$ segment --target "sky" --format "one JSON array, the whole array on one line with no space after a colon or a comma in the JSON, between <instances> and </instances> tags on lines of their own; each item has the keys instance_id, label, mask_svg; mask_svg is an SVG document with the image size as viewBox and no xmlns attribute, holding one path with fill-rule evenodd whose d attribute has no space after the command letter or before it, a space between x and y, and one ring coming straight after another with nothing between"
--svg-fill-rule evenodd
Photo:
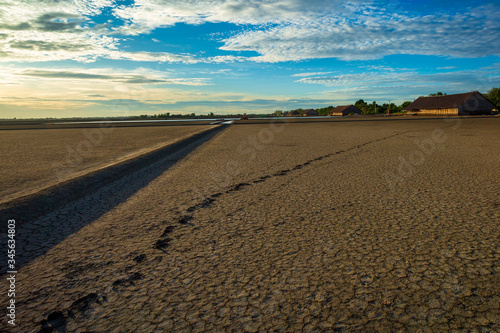
<instances>
[{"instance_id":1,"label":"sky","mask_svg":"<svg viewBox=\"0 0 500 333\"><path fill-rule=\"evenodd\" d=\"M172 114L193 113L199 114L270 113L274 111L353 104L358 99L381 104L391 102L397 104L439 91L450 94L477 90L483 92L500 85L500 4L496 1L454 0L420 1L254 0L0 0L0 118L89 117L149 115L168 112Z\"/></svg>"}]
</instances>

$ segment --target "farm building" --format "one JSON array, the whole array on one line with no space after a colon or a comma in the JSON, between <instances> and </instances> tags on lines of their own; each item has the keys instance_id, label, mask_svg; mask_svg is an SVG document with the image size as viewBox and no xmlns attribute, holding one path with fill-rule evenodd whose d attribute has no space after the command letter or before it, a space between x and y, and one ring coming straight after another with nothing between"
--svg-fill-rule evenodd
<instances>
[{"instance_id":1,"label":"farm building","mask_svg":"<svg viewBox=\"0 0 500 333\"><path fill-rule=\"evenodd\" d=\"M289 111L284 115L287 117L300 116L300 113L298 111L294 110L293 111Z\"/></svg>"},{"instance_id":2,"label":"farm building","mask_svg":"<svg viewBox=\"0 0 500 333\"><path fill-rule=\"evenodd\" d=\"M420 97L405 108L406 111L418 114L441 115L466 115L489 114L496 108L494 104L477 91L467 93L447 95L427 97Z\"/></svg>"},{"instance_id":3,"label":"farm building","mask_svg":"<svg viewBox=\"0 0 500 333\"><path fill-rule=\"evenodd\" d=\"M318 116L319 114L316 110L312 109L309 109L305 110L302 114L302 116Z\"/></svg>"},{"instance_id":4,"label":"farm building","mask_svg":"<svg viewBox=\"0 0 500 333\"><path fill-rule=\"evenodd\" d=\"M329 115L332 116L345 116L351 114L357 114L357 115L361 114L362 111L353 105L347 105L343 106L338 106L331 111Z\"/></svg>"}]
</instances>

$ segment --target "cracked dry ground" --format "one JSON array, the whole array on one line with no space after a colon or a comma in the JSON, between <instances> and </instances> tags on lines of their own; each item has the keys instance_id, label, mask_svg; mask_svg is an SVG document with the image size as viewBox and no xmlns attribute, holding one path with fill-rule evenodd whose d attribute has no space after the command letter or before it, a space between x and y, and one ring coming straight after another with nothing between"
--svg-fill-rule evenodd
<instances>
[{"instance_id":1,"label":"cracked dry ground","mask_svg":"<svg viewBox=\"0 0 500 333\"><path fill-rule=\"evenodd\" d=\"M273 127L268 124L236 124L223 131L129 198L21 269L18 274L18 332L140 332L227 331L393 331L424 332L463 331L500 332L500 210L498 161L500 118L445 121L441 119L292 123ZM398 172L401 157L407 160L418 148L417 142L428 140L436 128L442 128L440 140L413 173L391 187L384 176L385 172ZM52 228L57 229L72 217L59 218Z\"/></svg>"}]
</instances>

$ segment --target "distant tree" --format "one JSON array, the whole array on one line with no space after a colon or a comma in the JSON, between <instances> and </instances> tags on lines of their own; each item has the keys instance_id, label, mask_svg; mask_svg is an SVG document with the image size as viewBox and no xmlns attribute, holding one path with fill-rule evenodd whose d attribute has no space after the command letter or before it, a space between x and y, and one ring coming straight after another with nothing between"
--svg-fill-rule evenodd
<instances>
[{"instance_id":1,"label":"distant tree","mask_svg":"<svg viewBox=\"0 0 500 333\"><path fill-rule=\"evenodd\" d=\"M334 108L333 106L328 106L328 107L316 109L316 111L317 111L319 115L324 116L328 115Z\"/></svg>"},{"instance_id":2,"label":"distant tree","mask_svg":"<svg viewBox=\"0 0 500 333\"><path fill-rule=\"evenodd\" d=\"M497 106L500 106L500 88L494 88L490 89L486 95L486 96L491 102Z\"/></svg>"},{"instance_id":3,"label":"distant tree","mask_svg":"<svg viewBox=\"0 0 500 333\"><path fill-rule=\"evenodd\" d=\"M283 110L278 110L274 111L273 115L279 117L285 116L284 115L284 114Z\"/></svg>"},{"instance_id":4,"label":"distant tree","mask_svg":"<svg viewBox=\"0 0 500 333\"><path fill-rule=\"evenodd\" d=\"M429 98L430 97L440 96L447 95L446 93L443 94L442 92L438 92L434 94L429 94Z\"/></svg>"},{"instance_id":5,"label":"distant tree","mask_svg":"<svg viewBox=\"0 0 500 333\"><path fill-rule=\"evenodd\" d=\"M406 101L404 102L398 107L399 111L404 111L405 108L413 102L407 101Z\"/></svg>"},{"instance_id":6,"label":"distant tree","mask_svg":"<svg viewBox=\"0 0 500 333\"><path fill-rule=\"evenodd\" d=\"M367 103L366 102L365 103L363 99L359 99L359 100L355 102L354 106L363 111L363 108L367 107Z\"/></svg>"},{"instance_id":7,"label":"distant tree","mask_svg":"<svg viewBox=\"0 0 500 333\"><path fill-rule=\"evenodd\" d=\"M362 110L362 114L373 114L381 112L381 106L375 103L377 102L373 101L372 103L368 104L364 103L366 104L366 107L363 107L363 105L360 109Z\"/></svg>"}]
</instances>

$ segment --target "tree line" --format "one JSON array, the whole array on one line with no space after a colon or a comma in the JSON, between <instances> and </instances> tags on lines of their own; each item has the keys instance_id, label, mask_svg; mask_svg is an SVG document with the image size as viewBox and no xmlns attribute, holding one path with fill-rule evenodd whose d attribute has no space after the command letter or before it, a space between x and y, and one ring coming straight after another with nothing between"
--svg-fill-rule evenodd
<instances>
[{"instance_id":1,"label":"tree line","mask_svg":"<svg viewBox=\"0 0 500 333\"><path fill-rule=\"evenodd\" d=\"M387 113L388 109L392 113L402 112L404 108L410 104L410 101L406 101L400 105L392 103L377 104L375 101L371 103L367 103L362 99L360 99L354 103L354 106L361 110L363 114L368 114ZM284 116L290 112L298 112L301 116L306 110L301 108L297 108L299 109L289 110L290 111L277 110L271 115L275 116ZM321 116L326 116L330 114L335 107L333 106L329 106L323 108L313 109Z\"/></svg>"},{"instance_id":2,"label":"tree line","mask_svg":"<svg viewBox=\"0 0 500 333\"><path fill-rule=\"evenodd\" d=\"M405 108L413 102L410 101L406 101L397 106L395 103L385 103L380 105L374 101L370 103L365 102L363 99L358 99L354 104L354 106L361 110L363 114L380 114L389 112L392 113L403 113ZM487 98L494 104L498 107L500 107L500 88L493 88L483 95ZM299 109L289 110L290 111L277 110L271 115L276 116L283 116L290 112L297 111L301 116L306 110L301 108L297 108ZM328 116L335 107L331 106L322 108L314 109L321 116ZM427 95L430 97L435 96L444 96L448 93L438 92Z\"/></svg>"}]
</instances>

